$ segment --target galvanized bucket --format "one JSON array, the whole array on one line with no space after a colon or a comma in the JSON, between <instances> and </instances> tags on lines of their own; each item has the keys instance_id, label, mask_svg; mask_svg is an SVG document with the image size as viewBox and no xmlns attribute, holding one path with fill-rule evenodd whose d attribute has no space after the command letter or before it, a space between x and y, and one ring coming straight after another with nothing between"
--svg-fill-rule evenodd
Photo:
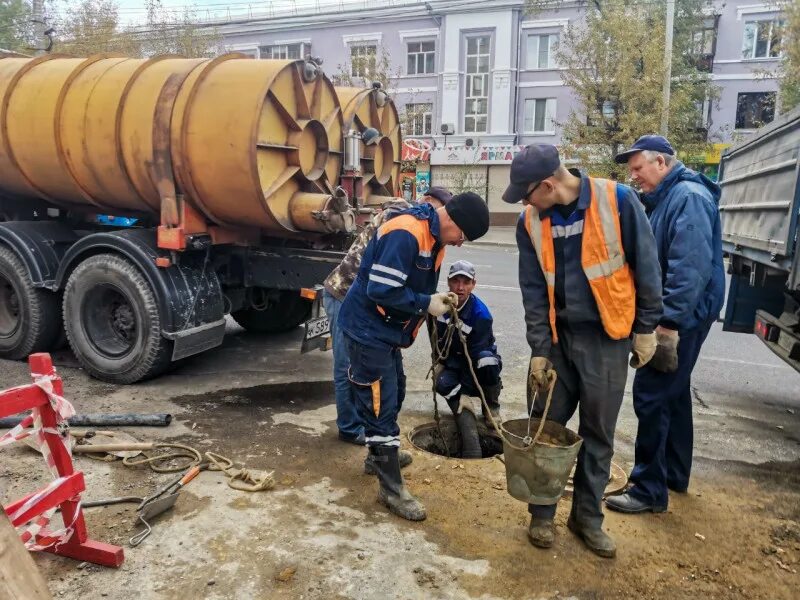
<instances>
[{"instance_id":1,"label":"galvanized bucket","mask_svg":"<svg viewBox=\"0 0 800 600\"><path fill-rule=\"evenodd\" d=\"M546 505L555 504L563 494L583 440L578 434L555 422L546 420L557 378L555 371L548 372L550 387L541 419L532 417L535 396L529 399L529 411L528 418L505 421L501 426L507 482L507 490L512 497L529 504Z\"/></svg>"},{"instance_id":2,"label":"galvanized bucket","mask_svg":"<svg viewBox=\"0 0 800 600\"><path fill-rule=\"evenodd\" d=\"M531 440L529 445L511 444L506 435L502 436L508 491L511 496L526 503L544 505L555 504L563 494L582 442L582 438L570 430L552 421L546 421L538 440ZM541 420L533 418L509 420L502 424L503 433L523 441L529 434L530 430L537 431Z\"/></svg>"}]
</instances>

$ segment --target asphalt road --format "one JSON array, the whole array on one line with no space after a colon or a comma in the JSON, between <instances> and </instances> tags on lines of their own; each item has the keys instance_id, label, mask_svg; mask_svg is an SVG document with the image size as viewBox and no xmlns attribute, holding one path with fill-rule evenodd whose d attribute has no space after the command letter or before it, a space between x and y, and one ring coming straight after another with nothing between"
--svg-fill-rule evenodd
<instances>
[{"instance_id":1,"label":"asphalt road","mask_svg":"<svg viewBox=\"0 0 800 600\"><path fill-rule=\"evenodd\" d=\"M772 461L791 461L800 459L800 375L768 350L754 335L723 332L718 322L713 328L704 346L693 376L696 458L714 461L733 461L756 464ZM477 280L476 292L492 311L498 347L504 366L503 417L514 418L524 415L525 378L530 354L525 337L523 313L517 278L518 255L514 247L473 246L449 249L443 267L443 274L454 260L465 259L476 264ZM404 354L409 384L410 395L406 410L421 411L430 410L430 381L423 379L430 362L427 340L421 339ZM632 459L637 422L632 406L631 388L634 372L630 369L626 396L618 424L617 454L625 462ZM444 289L444 277L439 286Z\"/></svg>"}]
</instances>

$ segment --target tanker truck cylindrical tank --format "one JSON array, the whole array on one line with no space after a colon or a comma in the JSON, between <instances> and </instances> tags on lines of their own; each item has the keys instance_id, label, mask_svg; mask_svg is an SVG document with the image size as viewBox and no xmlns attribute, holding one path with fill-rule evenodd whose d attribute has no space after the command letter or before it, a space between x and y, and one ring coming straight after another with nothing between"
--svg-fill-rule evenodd
<instances>
[{"instance_id":1,"label":"tanker truck cylindrical tank","mask_svg":"<svg viewBox=\"0 0 800 600\"><path fill-rule=\"evenodd\" d=\"M156 58L147 60L105 56L77 59L50 56L33 59L3 59L0 66L0 190L15 196L39 197L57 205L116 214L147 213L158 216L162 198L177 190L213 224L237 228L258 229L269 235L326 232L353 219L324 216L342 205L334 200L342 163L343 116L335 89L316 64L310 61L253 60L233 53L213 59Z\"/></svg>"},{"instance_id":2,"label":"tanker truck cylindrical tank","mask_svg":"<svg viewBox=\"0 0 800 600\"><path fill-rule=\"evenodd\" d=\"M337 87L336 91L344 114L344 127L345 133L354 130L362 133L370 127L376 129L381 135L376 144L362 145L360 150L363 187L363 204L370 206L376 206L396 196L400 170L401 137L399 117L394 103L384 91L379 88L366 89L343 87Z\"/></svg>"}]
</instances>

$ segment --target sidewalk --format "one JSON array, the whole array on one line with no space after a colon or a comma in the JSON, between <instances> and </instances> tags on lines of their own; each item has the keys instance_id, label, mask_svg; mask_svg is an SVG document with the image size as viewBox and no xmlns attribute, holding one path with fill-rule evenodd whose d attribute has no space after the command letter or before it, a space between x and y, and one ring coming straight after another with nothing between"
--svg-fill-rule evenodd
<instances>
[{"instance_id":1,"label":"sidewalk","mask_svg":"<svg viewBox=\"0 0 800 600\"><path fill-rule=\"evenodd\" d=\"M516 228L507 226L492 226L484 236L472 242L467 242L466 245L493 246L508 247L512 247L516 248Z\"/></svg>"}]
</instances>

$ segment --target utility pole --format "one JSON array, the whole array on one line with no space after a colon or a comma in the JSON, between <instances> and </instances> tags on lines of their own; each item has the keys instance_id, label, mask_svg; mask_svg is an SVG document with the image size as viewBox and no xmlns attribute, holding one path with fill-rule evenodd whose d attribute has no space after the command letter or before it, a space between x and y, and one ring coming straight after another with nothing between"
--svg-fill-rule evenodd
<instances>
[{"instance_id":1,"label":"utility pole","mask_svg":"<svg viewBox=\"0 0 800 600\"><path fill-rule=\"evenodd\" d=\"M34 40L34 55L38 56L44 54L45 50L45 36L46 26L44 21L43 4L44 4L43 0L32 0L32 16Z\"/></svg>"},{"instance_id":2,"label":"utility pole","mask_svg":"<svg viewBox=\"0 0 800 600\"><path fill-rule=\"evenodd\" d=\"M665 36L664 65L665 69L663 85L663 95L660 133L665 137L668 133L669 107L670 99L671 71L674 21L675 7L675 0L667 0L666 9L666 27Z\"/></svg>"}]
</instances>

